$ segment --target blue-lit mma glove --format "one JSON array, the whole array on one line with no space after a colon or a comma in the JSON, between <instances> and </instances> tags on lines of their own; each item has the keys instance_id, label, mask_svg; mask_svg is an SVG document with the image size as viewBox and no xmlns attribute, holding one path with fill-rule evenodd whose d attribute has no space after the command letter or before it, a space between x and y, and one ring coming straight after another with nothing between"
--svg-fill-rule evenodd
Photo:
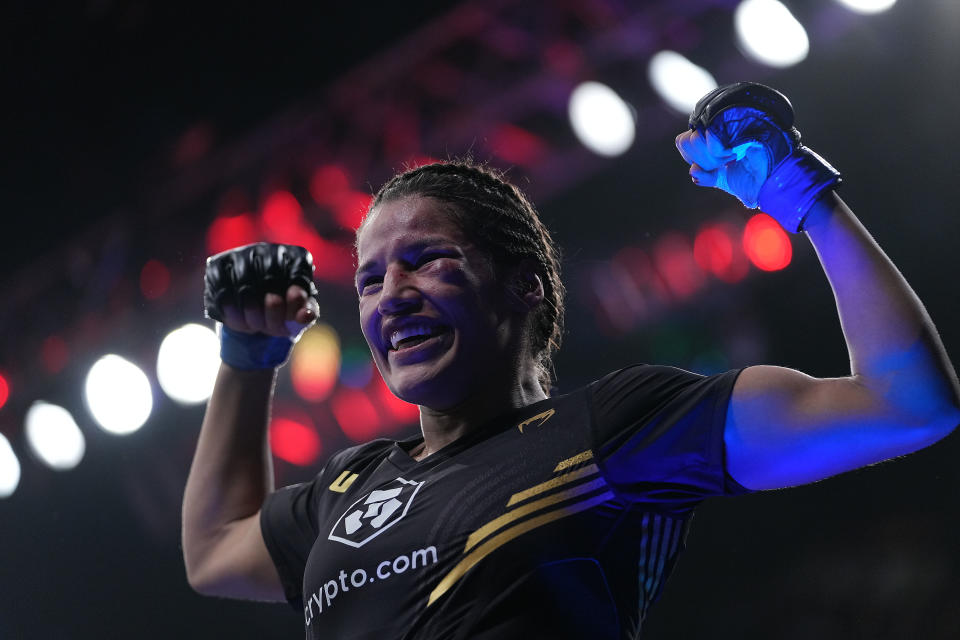
<instances>
[{"instance_id":1,"label":"blue-lit mma glove","mask_svg":"<svg viewBox=\"0 0 960 640\"><path fill-rule=\"evenodd\" d=\"M800 134L794 126L794 111L788 99L778 91L760 84L743 82L720 87L705 95L697 104L689 118L690 135L685 134L678 138L678 147L685 158L706 171L713 186L736 196L747 208L758 208L776 219L784 229L790 232L801 232L807 215L816 200L826 191L839 185L842 176L827 161L800 143Z\"/></svg>"},{"instance_id":2,"label":"blue-lit mma glove","mask_svg":"<svg viewBox=\"0 0 960 640\"><path fill-rule=\"evenodd\" d=\"M291 284L300 286L315 298L318 293L313 281L314 268L311 254L304 247L261 242L232 249L207 258L204 286L205 316L223 323L225 306L232 306L240 310L245 307L262 305L266 293L274 293L283 297ZM266 369L280 366L287 360L294 341L292 337L280 337L259 333L245 333L229 329L226 325L220 325L221 360L234 368L245 370Z\"/></svg>"}]
</instances>

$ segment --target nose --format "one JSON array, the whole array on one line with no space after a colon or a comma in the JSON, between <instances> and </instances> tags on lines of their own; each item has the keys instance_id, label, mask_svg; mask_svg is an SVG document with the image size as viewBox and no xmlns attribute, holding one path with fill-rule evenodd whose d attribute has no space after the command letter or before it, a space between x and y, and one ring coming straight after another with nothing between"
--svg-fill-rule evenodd
<instances>
[{"instance_id":1,"label":"nose","mask_svg":"<svg viewBox=\"0 0 960 640\"><path fill-rule=\"evenodd\" d=\"M411 280L411 276L401 265L393 264L387 268L381 288L378 304L378 310L383 315L387 315L415 311L421 303L420 294Z\"/></svg>"}]
</instances>

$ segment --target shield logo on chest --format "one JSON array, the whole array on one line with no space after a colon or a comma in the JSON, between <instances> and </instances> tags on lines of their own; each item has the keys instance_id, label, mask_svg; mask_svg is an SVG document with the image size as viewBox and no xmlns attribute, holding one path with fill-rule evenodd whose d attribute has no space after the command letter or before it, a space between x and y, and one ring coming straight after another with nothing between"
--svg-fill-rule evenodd
<instances>
[{"instance_id":1,"label":"shield logo on chest","mask_svg":"<svg viewBox=\"0 0 960 640\"><path fill-rule=\"evenodd\" d=\"M337 521L327 539L358 548L386 531L402 519L407 513L416 495L423 483L397 478L389 483L366 494L350 505Z\"/></svg>"}]
</instances>

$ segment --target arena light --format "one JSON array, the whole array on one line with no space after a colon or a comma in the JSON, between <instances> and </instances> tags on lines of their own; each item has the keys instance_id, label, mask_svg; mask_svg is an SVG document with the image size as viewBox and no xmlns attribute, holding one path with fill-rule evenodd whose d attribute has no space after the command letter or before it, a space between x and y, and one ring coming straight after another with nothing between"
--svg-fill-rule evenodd
<instances>
[{"instance_id":1,"label":"arena light","mask_svg":"<svg viewBox=\"0 0 960 640\"><path fill-rule=\"evenodd\" d=\"M274 417L271 421L269 427L269 439L272 453L277 457L287 462L300 466L307 466L316 462L322 450L322 442L311 420L305 415L299 415L290 417L280 416Z\"/></svg>"},{"instance_id":2,"label":"arena light","mask_svg":"<svg viewBox=\"0 0 960 640\"><path fill-rule=\"evenodd\" d=\"M717 87L717 82L707 70L695 64L679 53L668 50L657 52L651 59L647 67L649 81L655 90L668 105L677 112L685 114L693 110L698 100L704 95Z\"/></svg>"},{"instance_id":3,"label":"arena light","mask_svg":"<svg viewBox=\"0 0 960 640\"><path fill-rule=\"evenodd\" d=\"M381 434L382 427L376 410L372 402L364 392L356 389L341 388L331 398L331 410L343 433L354 442L365 442Z\"/></svg>"},{"instance_id":4,"label":"arena light","mask_svg":"<svg viewBox=\"0 0 960 640\"><path fill-rule=\"evenodd\" d=\"M220 364L219 351L219 341L214 331L204 325L189 323L171 332L162 341L159 349L157 363L157 375L159 383L164 392L176 402L186 405L203 402L210 396Z\"/></svg>"},{"instance_id":5,"label":"arena light","mask_svg":"<svg viewBox=\"0 0 960 640\"><path fill-rule=\"evenodd\" d=\"M9 384L5 376L0 372L0 409L4 406L8 400L10 391Z\"/></svg>"},{"instance_id":6,"label":"arena light","mask_svg":"<svg viewBox=\"0 0 960 640\"><path fill-rule=\"evenodd\" d=\"M765 213L757 213L747 222L743 234L743 247L746 254L752 263L761 270L770 271L780 270L788 266L792 258L792 246L786 233L774 219Z\"/></svg>"},{"instance_id":7,"label":"arena light","mask_svg":"<svg viewBox=\"0 0 960 640\"><path fill-rule=\"evenodd\" d=\"M66 470L74 468L81 460L85 452L85 438L68 410L60 406L41 401L32 403L25 416L25 430L27 442L34 455L49 467L56 470Z\"/></svg>"},{"instance_id":8,"label":"arena light","mask_svg":"<svg viewBox=\"0 0 960 640\"><path fill-rule=\"evenodd\" d=\"M223 215L218 217L211 223L206 235L206 246L208 254L216 254L240 246L256 242L261 239L257 227L254 217L248 212L235 215Z\"/></svg>"},{"instance_id":9,"label":"arena light","mask_svg":"<svg viewBox=\"0 0 960 640\"><path fill-rule=\"evenodd\" d=\"M789 67L805 59L809 51L809 40L804 28L783 4L777 0L743 0L738 6L735 12L735 27L739 46L744 53L753 60L772 67Z\"/></svg>"},{"instance_id":10,"label":"arena light","mask_svg":"<svg viewBox=\"0 0 960 640\"><path fill-rule=\"evenodd\" d=\"M307 401L317 402L326 399L335 386L340 366L340 340L334 328L324 323L318 323L305 332L295 346L291 357L290 368L291 381L297 394Z\"/></svg>"},{"instance_id":11,"label":"arena light","mask_svg":"<svg viewBox=\"0 0 960 640\"><path fill-rule=\"evenodd\" d=\"M21 470L19 461L9 442L4 435L0 432L0 498L6 498L13 494L18 486L21 474Z\"/></svg>"},{"instance_id":12,"label":"arena light","mask_svg":"<svg viewBox=\"0 0 960 640\"><path fill-rule=\"evenodd\" d=\"M883 12L889 10L896 4L896 0L835 0L841 5L857 13L864 14L871 14Z\"/></svg>"},{"instance_id":13,"label":"arena light","mask_svg":"<svg viewBox=\"0 0 960 640\"><path fill-rule=\"evenodd\" d=\"M609 157L620 155L629 149L635 139L635 121L632 108L611 88L598 82L584 82L576 87L569 98L568 113L573 131L582 144L596 154Z\"/></svg>"},{"instance_id":14,"label":"arena light","mask_svg":"<svg viewBox=\"0 0 960 640\"><path fill-rule=\"evenodd\" d=\"M694 241L694 257L696 261L704 271L712 274L723 282L734 283L740 281L747 275L749 268L748 262L740 244L735 239L741 234L728 223L716 223L704 227L697 234Z\"/></svg>"},{"instance_id":15,"label":"arena light","mask_svg":"<svg viewBox=\"0 0 960 640\"><path fill-rule=\"evenodd\" d=\"M85 397L90 412L98 424L103 430L116 435L125 435L136 431L145 423L151 412L153 403L151 386L145 373L136 365L117 355L110 354L100 358L91 368L85 381Z\"/></svg>"}]
</instances>

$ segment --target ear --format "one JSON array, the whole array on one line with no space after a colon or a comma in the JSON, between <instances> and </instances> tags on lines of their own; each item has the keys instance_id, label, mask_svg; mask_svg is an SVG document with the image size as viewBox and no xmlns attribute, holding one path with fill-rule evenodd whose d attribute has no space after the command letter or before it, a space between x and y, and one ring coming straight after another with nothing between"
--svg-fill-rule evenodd
<instances>
[{"instance_id":1,"label":"ear","mask_svg":"<svg viewBox=\"0 0 960 640\"><path fill-rule=\"evenodd\" d=\"M513 309L519 312L530 312L541 303L545 296L543 283L535 268L535 263L531 260L523 260L508 276L506 287L508 295L508 302Z\"/></svg>"}]
</instances>

